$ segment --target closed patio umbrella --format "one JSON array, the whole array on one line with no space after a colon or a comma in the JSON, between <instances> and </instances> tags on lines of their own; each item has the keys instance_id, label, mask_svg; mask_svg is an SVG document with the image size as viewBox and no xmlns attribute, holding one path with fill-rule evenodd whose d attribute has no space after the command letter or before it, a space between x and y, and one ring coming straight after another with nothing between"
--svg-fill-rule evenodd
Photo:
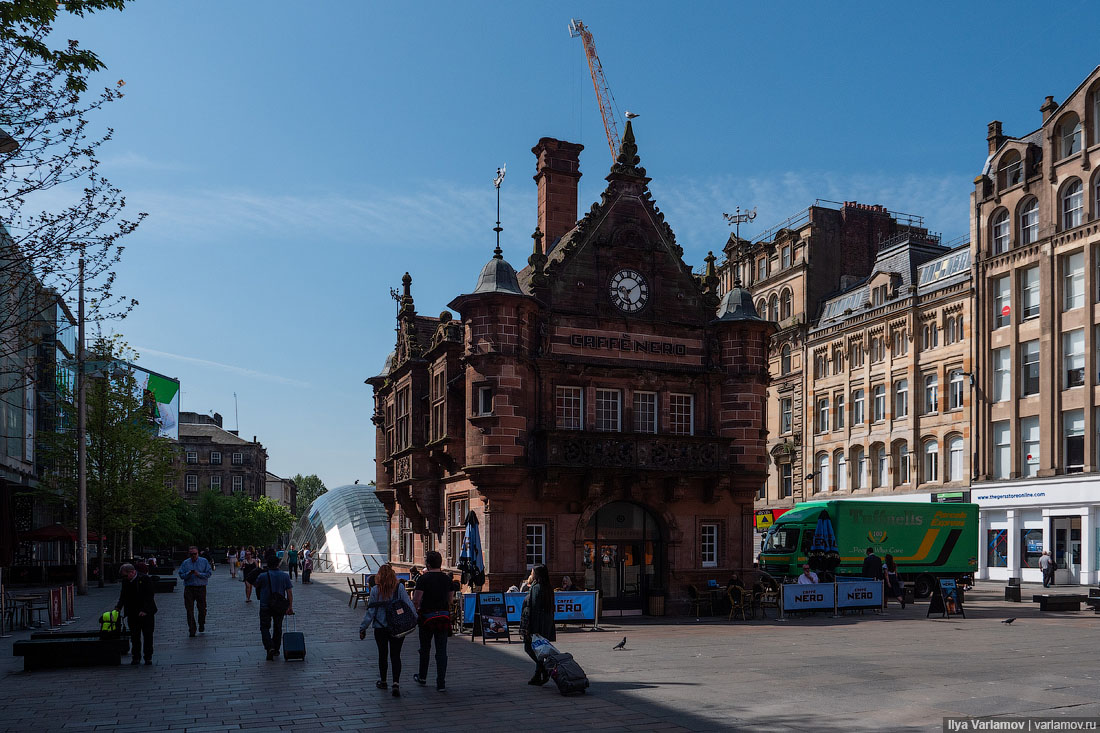
<instances>
[{"instance_id":1,"label":"closed patio umbrella","mask_svg":"<svg viewBox=\"0 0 1100 733\"><path fill-rule=\"evenodd\" d=\"M465 520L465 533L461 552L459 557L458 568L464 573L464 581L475 587L480 587L484 582L484 561L479 529L479 522L475 513L471 509Z\"/></svg>"}]
</instances>

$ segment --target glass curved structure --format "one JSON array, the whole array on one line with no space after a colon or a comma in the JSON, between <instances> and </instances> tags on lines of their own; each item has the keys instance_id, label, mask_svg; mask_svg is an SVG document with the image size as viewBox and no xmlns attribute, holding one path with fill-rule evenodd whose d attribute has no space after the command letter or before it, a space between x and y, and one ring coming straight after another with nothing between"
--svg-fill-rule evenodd
<instances>
[{"instance_id":1,"label":"glass curved structure","mask_svg":"<svg viewBox=\"0 0 1100 733\"><path fill-rule=\"evenodd\" d=\"M301 516L291 533L289 543L300 549L308 542L313 550L314 570L320 572L338 572L351 573L374 572L389 560L389 525L386 510L374 493L373 487L364 485L346 485L331 489L317 498Z\"/></svg>"}]
</instances>

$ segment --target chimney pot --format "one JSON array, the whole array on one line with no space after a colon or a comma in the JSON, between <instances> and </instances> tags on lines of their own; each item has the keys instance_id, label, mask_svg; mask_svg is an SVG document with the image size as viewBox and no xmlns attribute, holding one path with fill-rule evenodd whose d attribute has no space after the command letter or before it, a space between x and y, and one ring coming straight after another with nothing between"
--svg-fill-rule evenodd
<instances>
[{"instance_id":1,"label":"chimney pot","mask_svg":"<svg viewBox=\"0 0 1100 733\"><path fill-rule=\"evenodd\" d=\"M1053 96L1048 95L1040 109L1044 123L1047 121L1057 108L1058 104L1054 100Z\"/></svg>"},{"instance_id":2,"label":"chimney pot","mask_svg":"<svg viewBox=\"0 0 1100 733\"><path fill-rule=\"evenodd\" d=\"M579 168L579 155L584 146L580 144L544 137L531 149L536 157L536 174L534 178L538 187L538 226L544 234L543 254L548 252L561 237L576 225L578 206L578 184L581 174Z\"/></svg>"}]
</instances>

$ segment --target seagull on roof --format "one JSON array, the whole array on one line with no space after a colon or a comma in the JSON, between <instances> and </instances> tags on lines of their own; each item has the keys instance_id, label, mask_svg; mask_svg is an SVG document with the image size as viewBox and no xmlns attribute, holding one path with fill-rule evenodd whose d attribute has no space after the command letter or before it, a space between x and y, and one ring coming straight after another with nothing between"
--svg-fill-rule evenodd
<instances>
[{"instance_id":1,"label":"seagull on roof","mask_svg":"<svg viewBox=\"0 0 1100 733\"><path fill-rule=\"evenodd\" d=\"M628 120L636 118L640 116L638 113L634 113L629 110L625 112L625 116Z\"/></svg>"}]
</instances>

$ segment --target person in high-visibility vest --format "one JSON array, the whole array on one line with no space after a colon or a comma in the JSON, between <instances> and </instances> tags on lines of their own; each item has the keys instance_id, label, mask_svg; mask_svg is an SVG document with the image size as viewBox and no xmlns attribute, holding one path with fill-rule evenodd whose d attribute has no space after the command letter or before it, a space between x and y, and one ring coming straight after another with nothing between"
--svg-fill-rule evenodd
<instances>
[{"instance_id":1,"label":"person in high-visibility vest","mask_svg":"<svg viewBox=\"0 0 1100 733\"><path fill-rule=\"evenodd\" d=\"M118 610L111 610L100 615L101 631L116 632L119 630L119 619L120 615Z\"/></svg>"}]
</instances>

